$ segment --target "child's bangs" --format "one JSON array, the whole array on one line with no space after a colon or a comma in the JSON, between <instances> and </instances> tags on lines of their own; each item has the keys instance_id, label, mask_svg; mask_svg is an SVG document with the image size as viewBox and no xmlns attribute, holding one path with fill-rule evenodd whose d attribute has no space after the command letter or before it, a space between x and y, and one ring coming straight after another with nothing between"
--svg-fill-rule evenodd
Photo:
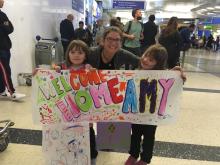
<instances>
[{"instance_id":1,"label":"child's bangs","mask_svg":"<svg viewBox=\"0 0 220 165\"><path fill-rule=\"evenodd\" d=\"M80 51L78 52L83 52L83 49L81 45L74 45L71 50Z\"/></svg>"}]
</instances>

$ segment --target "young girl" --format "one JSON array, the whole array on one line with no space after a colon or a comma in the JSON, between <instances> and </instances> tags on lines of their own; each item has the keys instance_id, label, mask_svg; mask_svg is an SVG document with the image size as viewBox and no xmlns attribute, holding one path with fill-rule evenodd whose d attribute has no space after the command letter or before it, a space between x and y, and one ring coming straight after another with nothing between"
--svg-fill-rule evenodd
<instances>
[{"instance_id":1,"label":"young girl","mask_svg":"<svg viewBox=\"0 0 220 165\"><path fill-rule=\"evenodd\" d=\"M157 126L153 125L148 125L132 124L132 131L130 149L129 153L130 155L126 162L125 161L125 165L146 165L150 163L153 154L153 150L155 138L155 134ZM145 70L162 70L166 69L168 55L166 49L162 46L158 44L151 46L145 51L140 60L140 69ZM143 134L142 152L140 153L140 148L141 138ZM140 159L138 162L137 160L139 156L140 155Z\"/></svg>"},{"instance_id":2,"label":"young girl","mask_svg":"<svg viewBox=\"0 0 220 165\"><path fill-rule=\"evenodd\" d=\"M87 44L80 40L73 40L69 45L66 52L66 68L62 68L64 69L68 69L76 71L78 71L82 69L91 69L91 65L87 64L86 65L87 58L88 60L89 50ZM91 123L90 126L90 147L91 161L91 165L95 165L96 163L96 158L98 153L96 149L95 133L93 128Z\"/></svg>"},{"instance_id":3,"label":"young girl","mask_svg":"<svg viewBox=\"0 0 220 165\"><path fill-rule=\"evenodd\" d=\"M66 67L61 69L68 69L77 71L81 69L89 69L91 68L89 64L86 64L88 57L89 53L89 49L87 45L83 41L79 40L73 40L69 45L66 52L65 56L66 62Z\"/></svg>"}]
</instances>

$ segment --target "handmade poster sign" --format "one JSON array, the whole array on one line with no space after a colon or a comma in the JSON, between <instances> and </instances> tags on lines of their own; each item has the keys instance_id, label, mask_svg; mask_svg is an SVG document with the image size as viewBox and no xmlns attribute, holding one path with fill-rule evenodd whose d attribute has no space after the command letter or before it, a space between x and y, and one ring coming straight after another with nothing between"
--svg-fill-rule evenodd
<instances>
[{"instance_id":1,"label":"handmade poster sign","mask_svg":"<svg viewBox=\"0 0 220 165\"><path fill-rule=\"evenodd\" d=\"M44 124L69 122L69 123L85 121L89 122L110 121L128 122L140 124L150 124L157 125L169 123L176 119L179 109L180 96L182 91L182 80L180 77L180 73L176 71L141 71L103 70L87 70L76 72L71 72L67 70L58 73L52 70L39 70L37 74L34 77L33 94L34 108L33 115L35 122L39 122Z\"/></svg>"},{"instance_id":2,"label":"handmade poster sign","mask_svg":"<svg viewBox=\"0 0 220 165\"><path fill-rule=\"evenodd\" d=\"M57 124L43 125L43 143L42 141L43 150L46 162L46 165L80 165L90 165L90 154L89 127L88 123L76 123L72 124L68 123L63 123L65 124Z\"/></svg>"}]
</instances>

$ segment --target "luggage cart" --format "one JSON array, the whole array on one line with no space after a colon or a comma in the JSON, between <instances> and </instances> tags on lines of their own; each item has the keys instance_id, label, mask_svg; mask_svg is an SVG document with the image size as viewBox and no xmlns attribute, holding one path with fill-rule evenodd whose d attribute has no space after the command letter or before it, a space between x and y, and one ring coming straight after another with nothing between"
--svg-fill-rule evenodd
<instances>
[{"instance_id":1,"label":"luggage cart","mask_svg":"<svg viewBox=\"0 0 220 165\"><path fill-rule=\"evenodd\" d=\"M53 64L58 64L62 62L60 61L64 61L63 60L61 56L61 53L57 53L59 52L59 49L58 38L51 39L43 38L42 38L38 35L37 37L36 35L37 44L35 46L35 61L36 67L42 67L50 69Z\"/></svg>"},{"instance_id":2,"label":"luggage cart","mask_svg":"<svg viewBox=\"0 0 220 165\"><path fill-rule=\"evenodd\" d=\"M4 121L0 121L0 125L1 124L5 123L5 125L0 131L0 152L2 152L8 147L9 139L9 132L8 128L14 125L14 122L13 122L9 120L2 120Z\"/></svg>"}]
</instances>

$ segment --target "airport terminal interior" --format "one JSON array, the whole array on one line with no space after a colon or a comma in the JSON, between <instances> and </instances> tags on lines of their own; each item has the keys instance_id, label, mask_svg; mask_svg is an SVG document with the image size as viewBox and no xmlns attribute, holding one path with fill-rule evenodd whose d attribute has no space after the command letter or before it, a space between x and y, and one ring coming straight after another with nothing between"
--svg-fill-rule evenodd
<instances>
[{"instance_id":1,"label":"airport terminal interior","mask_svg":"<svg viewBox=\"0 0 220 165\"><path fill-rule=\"evenodd\" d=\"M129 4L135 5L144 3L144 7L142 11L143 18L145 23L150 14L155 14L156 20L156 24L161 27L165 25L170 17L177 16L180 21L179 25L187 26L193 22L196 26L194 33L196 38L190 49L180 55L180 65L183 69L186 75L187 79L183 86L183 90L180 101L180 111L175 122L171 124L158 126L156 134L156 139L153 157L150 165L215 165L220 164L220 108L217 103L220 99L220 50L213 41L212 47L208 48L203 44L200 43L202 37L208 35L212 34L215 40L220 34L220 2L216 0L211 1L199 0L133 0ZM0 99L0 121L9 119L16 124L9 128L9 136L10 140L7 149L0 153L0 165L45 165L44 156L42 150L42 126L33 123L32 109L33 105L32 86L18 81L18 73L24 73L31 74L35 67L35 46L37 43L34 36L39 35L44 38L52 38L56 37L60 38L59 29L59 22L66 17L67 13L72 13L74 17L73 23L75 28L78 28L78 21L83 21L87 24L91 24L101 18L106 22L112 17L116 17L120 16L123 23L125 23L132 18L131 13L131 9L120 9L126 6L113 7L113 3L120 4L115 0L103 1L87 0L76 1L72 0L31 0L4 0L5 4L1 10L6 13L16 29L10 36L12 43L12 57L11 59L12 77L17 92L27 95L24 99L17 101L13 101L9 99ZM97 165L124 165L125 162L129 155L126 151L100 150L96 162ZM76 11L81 7L80 2L83 2L83 11ZM74 8L74 1L77 5ZM94 12L96 6L96 15ZM0 144L2 140L0 135Z\"/></svg>"}]
</instances>

